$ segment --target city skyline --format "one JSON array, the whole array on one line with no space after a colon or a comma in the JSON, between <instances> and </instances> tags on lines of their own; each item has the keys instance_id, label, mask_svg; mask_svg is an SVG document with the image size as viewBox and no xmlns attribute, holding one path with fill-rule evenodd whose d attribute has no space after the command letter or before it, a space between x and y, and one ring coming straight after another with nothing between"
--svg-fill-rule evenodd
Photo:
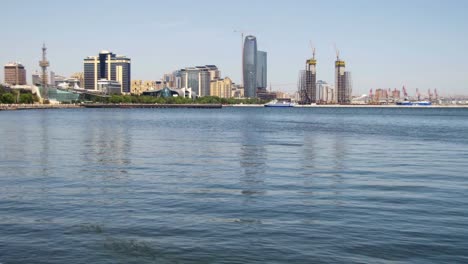
<instances>
[{"instance_id":1,"label":"city skyline","mask_svg":"<svg viewBox=\"0 0 468 264\"><path fill-rule=\"evenodd\" d=\"M334 77L334 42L341 51L341 57L353 71L353 95L367 94L370 89L406 87L411 94L418 88L422 91L437 88L441 95L468 94L468 67L464 62L468 57L463 48L468 45L467 20L464 16L468 3L461 1L435 1L429 2L416 0L409 3L395 0L391 3L375 3L370 1L340 2L340 10L335 3L299 1L294 5L261 1L250 3L243 1L236 3L222 3L232 13L225 17L216 13L218 7L207 2L195 4L188 1L185 5L166 3L153 3L144 1L128 4L105 1L97 3L90 9L92 1L85 1L74 9L77 13L89 11L89 21L74 20L65 10L71 7L71 3L46 1L46 9L42 3L30 2L26 7L14 2L5 3L5 19L12 19L15 14L22 14L22 23L16 23L4 29L8 40L0 44L0 61L5 64L11 61L21 61L29 74L38 70L37 62L40 58L40 47L44 41L48 48L48 59L54 62L49 70L67 76L82 70L82 58L103 49L108 49L132 58L132 79L159 79L163 74L188 65L217 64L235 83L242 83L239 40L239 31L256 36L261 42L262 50L268 51L268 82L272 84L274 90L293 92L297 89L297 71L303 68L303 60L311 55L309 40L313 42L317 50L317 79L333 83ZM128 21L116 21L105 36L92 23L109 16L101 11L111 4L114 10L126 10L130 17ZM174 14L185 9L203 9L218 19L217 23L202 22L200 14L192 14L179 18ZM155 8L166 10L156 16L148 13ZM206 42L184 41L195 38L210 40ZM315 17L316 23L309 22L311 9ZM44 32L39 27L51 28Z\"/></svg>"}]
</instances>

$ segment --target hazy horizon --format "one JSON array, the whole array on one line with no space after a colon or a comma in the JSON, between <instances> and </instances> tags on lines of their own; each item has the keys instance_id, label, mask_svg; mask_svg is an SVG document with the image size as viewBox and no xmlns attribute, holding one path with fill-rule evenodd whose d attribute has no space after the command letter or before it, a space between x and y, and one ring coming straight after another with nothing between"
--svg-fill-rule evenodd
<instances>
[{"instance_id":1,"label":"hazy horizon","mask_svg":"<svg viewBox=\"0 0 468 264\"><path fill-rule=\"evenodd\" d=\"M241 31L257 36L258 49L268 52L268 82L273 89L290 92L295 91L299 70L304 69L305 60L312 55L310 41L317 48L317 79L334 84L335 43L353 76L353 95L367 94L369 89L406 87L411 95L417 87L423 93L436 87L441 95L468 94L468 55L464 49L468 44L468 1L402 1L382 2L361 0L352 2L304 1L282 2L254 1L220 2L214 1L195 2L187 1L170 2L148 1L119 2L107 1L83 1L77 2L46 1L25 3L13 2L4 3L4 39L0 44L0 61L3 65L11 61L23 62L27 71L27 82L31 83L31 74L39 68L42 43L47 45L51 71L67 76L75 72L83 71L83 59L88 56L94 56L104 49L130 57L132 61L132 79L157 80L164 74L183 67L210 64L218 65L223 77L228 76L237 83L241 82Z\"/></svg>"}]
</instances>

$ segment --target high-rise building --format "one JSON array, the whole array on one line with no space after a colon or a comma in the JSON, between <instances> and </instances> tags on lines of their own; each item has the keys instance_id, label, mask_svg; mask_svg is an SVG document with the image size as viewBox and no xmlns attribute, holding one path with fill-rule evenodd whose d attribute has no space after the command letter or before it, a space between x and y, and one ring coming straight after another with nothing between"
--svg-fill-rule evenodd
<instances>
[{"instance_id":1,"label":"high-rise building","mask_svg":"<svg viewBox=\"0 0 468 264\"><path fill-rule=\"evenodd\" d=\"M321 80L320 80L316 82L317 90L317 102L322 103L329 103L333 102L334 99L333 94L334 94L333 87L326 82Z\"/></svg>"},{"instance_id":2,"label":"high-rise building","mask_svg":"<svg viewBox=\"0 0 468 264\"><path fill-rule=\"evenodd\" d=\"M256 37L250 35L245 37L243 52L243 72L244 92L244 96L250 98L256 98L257 76L257 44Z\"/></svg>"},{"instance_id":3,"label":"high-rise building","mask_svg":"<svg viewBox=\"0 0 468 264\"><path fill-rule=\"evenodd\" d=\"M257 51L257 88L262 89L268 88L267 87L267 52L261 51Z\"/></svg>"},{"instance_id":4,"label":"high-rise building","mask_svg":"<svg viewBox=\"0 0 468 264\"><path fill-rule=\"evenodd\" d=\"M352 81L352 77L351 72L347 71L346 70L344 75L345 81L345 93L346 91L345 97L347 101L346 103L350 103L351 102L352 94L352 87L353 89Z\"/></svg>"},{"instance_id":5,"label":"high-rise building","mask_svg":"<svg viewBox=\"0 0 468 264\"><path fill-rule=\"evenodd\" d=\"M194 93L198 96L200 96L199 81L199 69L196 67L186 67L184 73L185 77L184 80L185 84L184 87L187 88L191 88Z\"/></svg>"},{"instance_id":6,"label":"high-rise building","mask_svg":"<svg viewBox=\"0 0 468 264\"><path fill-rule=\"evenodd\" d=\"M11 62L13 63L9 63L4 66L4 81L6 84L13 85L26 85L26 71L24 66L20 63L16 62Z\"/></svg>"},{"instance_id":7,"label":"high-rise building","mask_svg":"<svg viewBox=\"0 0 468 264\"><path fill-rule=\"evenodd\" d=\"M338 55L335 64L335 87L336 89L335 102L339 104L346 104L350 103L351 99L349 88L347 85L345 70L345 61L341 60L340 59Z\"/></svg>"},{"instance_id":8,"label":"high-rise building","mask_svg":"<svg viewBox=\"0 0 468 264\"><path fill-rule=\"evenodd\" d=\"M100 51L99 56L90 56L84 59L84 88L90 90L98 90L98 80L105 79L111 81L116 81L120 83L123 93L131 93L131 59L124 56L116 55L109 51Z\"/></svg>"},{"instance_id":9,"label":"high-rise building","mask_svg":"<svg viewBox=\"0 0 468 264\"><path fill-rule=\"evenodd\" d=\"M191 88L193 93L194 93L198 96L208 96L210 93L210 81L219 78L220 73L218 69L215 65L204 65L206 66L187 67L179 71L180 79L183 88Z\"/></svg>"},{"instance_id":10,"label":"high-rise building","mask_svg":"<svg viewBox=\"0 0 468 264\"><path fill-rule=\"evenodd\" d=\"M308 104L315 103L317 102L316 75L316 66L317 62L315 58L315 51L313 57L306 61L306 69L300 72L298 86L300 101L301 104Z\"/></svg>"},{"instance_id":11,"label":"high-rise building","mask_svg":"<svg viewBox=\"0 0 468 264\"><path fill-rule=\"evenodd\" d=\"M209 96L210 94L210 82L211 80L210 75L210 71L206 68L200 68L199 75L199 93L200 91L199 96Z\"/></svg>"}]
</instances>

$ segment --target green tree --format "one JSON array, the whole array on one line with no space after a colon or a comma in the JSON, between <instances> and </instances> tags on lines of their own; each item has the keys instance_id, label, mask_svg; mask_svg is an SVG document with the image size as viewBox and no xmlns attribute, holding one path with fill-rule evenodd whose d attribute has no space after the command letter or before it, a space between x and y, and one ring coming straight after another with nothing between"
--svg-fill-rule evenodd
<instances>
[{"instance_id":1,"label":"green tree","mask_svg":"<svg viewBox=\"0 0 468 264\"><path fill-rule=\"evenodd\" d=\"M24 104L30 104L34 103L34 100L32 94L27 93L25 94L20 94L19 101L19 103Z\"/></svg>"},{"instance_id":2,"label":"green tree","mask_svg":"<svg viewBox=\"0 0 468 264\"><path fill-rule=\"evenodd\" d=\"M110 103L122 103L123 101L123 100L122 96L116 95L112 95L109 100Z\"/></svg>"},{"instance_id":3,"label":"green tree","mask_svg":"<svg viewBox=\"0 0 468 264\"><path fill-rule=\"evenodd\" d=\"M8 104L13 104L15 101L15 96L14 98L13 94L9 93L4 93L1 97L2 104L3 103Z\"/></svg>"}]
</instances>

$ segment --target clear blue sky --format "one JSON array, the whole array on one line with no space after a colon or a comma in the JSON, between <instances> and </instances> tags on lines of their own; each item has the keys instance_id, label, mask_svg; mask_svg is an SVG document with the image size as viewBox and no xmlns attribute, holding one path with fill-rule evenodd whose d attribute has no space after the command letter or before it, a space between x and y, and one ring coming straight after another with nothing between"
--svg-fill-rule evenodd
<instances>
[{"instance_id":1,"label":"clear blue sky","mask_svg":"<svg viewBox=\"0 0 468 264\"><path fill-rule=\"evenodd\" d=\"M233 30L244 30L258 37L258 49L268 51L268 82L272 83L274 89L293 91L297 81L298 71L304 68L305 59L311 56L310 40L316 45L318 64L318 79L334 83L335 42L353 76L354 84L354 94L368 93L371 88L400 88L405 84L412 93L416 87L422 90L437 88L441 94L468 94L468 1L462 0L392 0L280 1L243 0L231 1L138 1L58 1L9 1L2 3L2 40L0 44L0 62L21 61L27 67L29 83L31 73L38 68L37 62L40 58L42 42L46 42L52 70L59 74L66 75L83 70L82 61L86 56L97 55L100 50L107 49L119 54L126 55L132 59L132 79L159 79L163 73L187 66L215 64L221 69L223 76L229 76L239 83L241 78L241 36Z\"/></svg>"}]
</instances>

